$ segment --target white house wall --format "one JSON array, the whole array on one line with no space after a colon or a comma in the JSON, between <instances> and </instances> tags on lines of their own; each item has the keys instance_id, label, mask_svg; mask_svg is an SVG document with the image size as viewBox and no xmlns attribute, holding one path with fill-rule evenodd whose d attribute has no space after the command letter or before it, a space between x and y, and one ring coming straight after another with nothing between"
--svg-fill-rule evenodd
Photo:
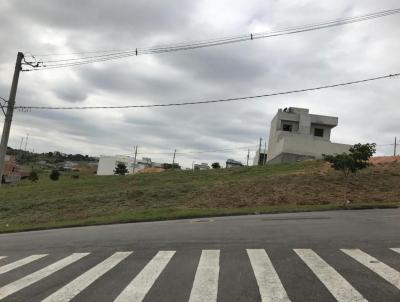
<instances>
[{"instance_id":1,"label":"white house wall","mask_svg":"<svg viewBox=\"0 0 400 302\"><path fill-rule=\"evenodd\" d=\"M100 156L99 162L98 164L97 175L114 175L114 171L117 164L117 163L121 162L125 164L127 166L128 172L129 174L133 173L133 167L134 159L130 157L116 156Z\"/></svg>"}]
</instances>

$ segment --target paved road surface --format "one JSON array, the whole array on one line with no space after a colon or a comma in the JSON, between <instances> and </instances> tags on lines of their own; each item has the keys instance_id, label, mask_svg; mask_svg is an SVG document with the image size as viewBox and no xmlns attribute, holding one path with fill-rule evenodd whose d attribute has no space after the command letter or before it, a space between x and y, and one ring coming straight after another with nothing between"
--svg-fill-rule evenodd
<instances>
[{"instance_id":1,"label":"paved road surface","mask_svg":"<svg viewBox=\"0 0 400 302\"><path fill-rule=\"evenodd\" d=\"M380 210L346 211L244 216L219 218L87 227L0 235L0 301L159 301L208 301L308 301L400 301L400 209Z\"/></svg>"}]
</instances>

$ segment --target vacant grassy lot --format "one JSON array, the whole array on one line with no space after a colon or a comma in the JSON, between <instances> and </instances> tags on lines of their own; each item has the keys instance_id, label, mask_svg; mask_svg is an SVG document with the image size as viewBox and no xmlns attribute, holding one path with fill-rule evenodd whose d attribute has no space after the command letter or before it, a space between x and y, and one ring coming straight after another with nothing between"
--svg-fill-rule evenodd
<instances>
[{"instance_id":1,"label":"vacant grassy lot","mask_svg":"<svg viewBox=\"0 0 400 302\"><path fill-rule=\"evenodd\" d=\"M155 174L139 174L132 176L98 176L91 174L81 174L79 179L73 179L69 173L62 174L59 181L51 181L47 174L41 174L38 183L24 181L17 185L0 187L0 232L78 225L150 220L261 212L274 212L334 209L342 206L343 196L342 174L332 170L324 163L317 161L309 161L290 165L279 165L263 167L250 167L204 171L172 171ZM348 197L351 201L350 207L362 207L368 205L400 204L400 163L395 163L373 166L352 177L349 183Z\"/></svg>"}]
</instances>

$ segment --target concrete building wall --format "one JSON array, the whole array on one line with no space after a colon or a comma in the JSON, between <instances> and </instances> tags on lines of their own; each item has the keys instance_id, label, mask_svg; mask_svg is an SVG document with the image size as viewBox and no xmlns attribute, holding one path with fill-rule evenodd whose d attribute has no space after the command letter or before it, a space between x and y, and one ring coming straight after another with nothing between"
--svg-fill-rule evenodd
<instances>
[{"instance_id":1,"label":"concrete building wall","mask_svg":"<svg viewBox=\"0 0 400 302\"><path fill-rule=\"evenodd\" d=\"M329 141L330 141L331 129L331 127L319 124L313 124L312 122L310 129L310 135L314 135L315 131L315 129L322 129L323 131L323 137L318 137L318 139L323 139Z\"/></svg>"},{"instance_id":2,"label":"concrete building wall","mask_svg":"<svg viewBox=\"0 0 400 302\"><path fill-rule=\"evenodd\" d=\"M129 174L133 173L133 167L134 159L130 157L126 156L100 156L97 171L97 175L114 175L114 170L118 162L126 163L124 164L127 166L128 172Z\"/></svg>"},{"instance_id":3,"label":"concrete building wall","mask_svg":"<svg viewBox=\"0 0 400 302\"><path fill-rule=\"evenodd\" d=\"M265 149L264 151L264 146L261 150L261 155L259 149L257 149L256 153L253 159L253 165L264 165L265 161L266 163L267 153Z\"/></svg>"},{"instance_id":4,"label":"concrete building wall","mask_svg":"<svg viewBox=\"0 0 400 302\"><path fill-rule=\"evenodd\" d=\"M268 148L268 154L267 163L271 164L276 163L294 162L295 161L313 158L322 158L322 154L331 154L348 152L350 145L333 143L330 141L331 131L338 123L338 118L329 116L310 114L308 109L291 107L285 110L279 109L277 115L272 119L271 124Z\"/></svg>"}]
</instances>

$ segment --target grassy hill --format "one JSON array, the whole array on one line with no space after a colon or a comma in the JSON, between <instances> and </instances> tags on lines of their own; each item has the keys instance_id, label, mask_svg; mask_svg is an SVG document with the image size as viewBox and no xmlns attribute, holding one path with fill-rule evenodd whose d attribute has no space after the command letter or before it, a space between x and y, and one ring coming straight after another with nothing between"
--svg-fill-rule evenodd
<instances>
[{"instance_id":1,"label":"grassy hill","mask_svg":"<svg viewBox=\"0 0 400 302\"><path fill-rule=\"evenodd\" d=\"M4 186L0 188L0 232L68 226L180 218L218 215L319 210L335 209L343 207L343 190L341 174L330 169L328 165L319 161L309 161L288 165L278 165L263 167L249 167L203 171L169 171L156 174L139 174L132 176L99 176L81 173L79 179L73 179L69 173L62 173L60 180L55 182L50 180L47 174L40 174L40 180L36 183L25 181L13 186ZM349 184L348 197L351 201L350 207L383 206L400 204L400 161L387 164L375 165L352 177Z\"/></svg>"}]
</instances>

